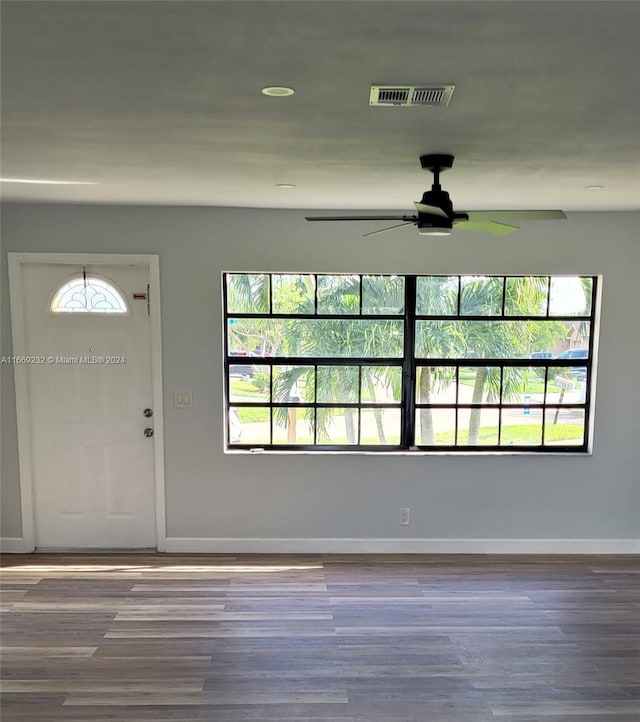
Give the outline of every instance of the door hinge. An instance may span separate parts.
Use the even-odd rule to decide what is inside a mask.
[[[139,292],[133,293],[133,300],[146,300],[147,304],[147,313],[150,317],[150,284],[147,284],[147,288],[146,293]]]

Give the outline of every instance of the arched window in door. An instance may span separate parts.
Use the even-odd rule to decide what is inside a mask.
[[[114,286],[105,280],[97,277],[80,275],[64,283],[54,295],[50,305],[50,312],[55,313],[87,313],[120,314],[127,313],[128,309],[123,296]]]

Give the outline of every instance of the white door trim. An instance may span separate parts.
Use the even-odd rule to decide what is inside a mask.
[[[154,433],[153,437],[156,541],[158,551],[166,551],[166,515],[164,458],[163,401],[159,255],[137,254],[19,253],[9,252],[8,257],[8,266],[13,349],[14,356],[25,356],[27,352],[25,320],[23,302],[23,267],[28,264],[105,265],[138,265],[148,268],[150,286],[156,292],[151,296],[150,313],[152,400],[154,412]],[[28,553],[35,549],[35,534],[33,484],[31,457],[31,436],[28,382],[28,377],[25,364],[14,364],[21,503],[23,551]]]

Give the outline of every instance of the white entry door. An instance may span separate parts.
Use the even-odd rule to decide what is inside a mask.
[[[134,294],[146,294],[149,272],[146,266],[80,266],[37,264],[24,264],[22,282],[27,367],[35,539],[36,548],[148,548],[156,546],[151,363],[150,326],[146,299],[134,300]],[[91,312],[74,310],[88,300]],[[126,310],[116,311],[119,295]],[[51,306],[58,292],[57,309]]]

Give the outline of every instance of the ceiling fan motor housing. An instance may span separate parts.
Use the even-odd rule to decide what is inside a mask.
[[[424,192],[421,203],[439,208],[447,214],[447,218],[419,212],[418,215],[418,227],[429,227],[452,228],[454,215],[453,206],[448,193],[438,188],[433,187],[432,190]]]
[[[434,227],[452,229],[454,214],[452,203],[448,193],[442,190],[439,181],[439,176],[441,172],[449,169],[453,166],[454,156],[449,154],[428,154],[420,157],[420,164],[423,169],[431,171],[434,175],[434,179],[431,190],[424,192],[421,203],[439,208],[447,215],[447,219],[425,213],[418,213],[418,228]]]

